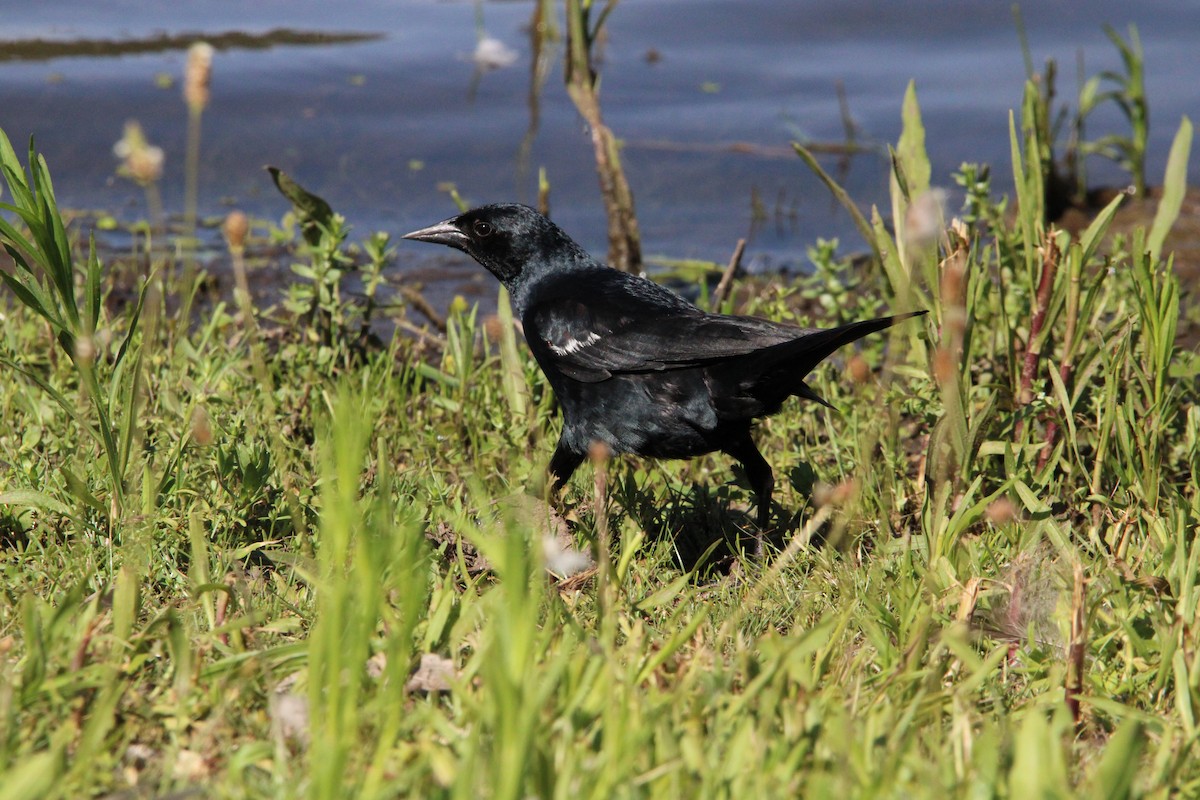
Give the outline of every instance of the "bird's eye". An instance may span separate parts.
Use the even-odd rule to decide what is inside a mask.
[[[476,220],[473,225],[473,230],[476,236],[482,238],[490,236],[494,231],[493,225],[483,220]]]

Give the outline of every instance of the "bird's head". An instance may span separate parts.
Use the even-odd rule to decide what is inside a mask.
[[[594,262],[588,254],[547,218],[531,208],[518,204],[496,204],[477,208],[425,228],[406,234],[402,238],[447,245],[465,252],[487,269],[519,300],[531,282],[540,276],[581,266],[595,266]]]

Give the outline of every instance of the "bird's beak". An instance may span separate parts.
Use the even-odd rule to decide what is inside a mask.
[[[425,228],[405,234],[401,238],[445,245],[462,249],[468,243],[468,237],[454,224],[454,220],[450,219]]]

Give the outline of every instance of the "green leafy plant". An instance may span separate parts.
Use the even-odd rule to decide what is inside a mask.
[[[377,234],[367,239],[363,248],[367,257],[365,264],[358,264],[345,246],[349,230],[344,217],[335,213],[325,200],[307,190],[278,168],[268,167],[268,171],[280,192],[291,202],[295,219],[305,243],[309,260],[308,264],[292,264],[292,271],[304,281],[289,284],[285,308],[299,318],[311,340],[324,346],[330,354],[342,346],[359,347],[369,335],[373,316],[380,307],[378,289],[387,282],[383,270],[392,255],[389,235]],[[343,280],[349,272],[360,272],[365,300],[361,305],[350,302],[344,293]]]
[[[1129,173],[1137,197],[1145,197],[1147,188],[1145,162],[1149,134],[1149,110],[1145,85],[1144,54],[1136,26],[1130,24],[1128,40],[1123,39],[1113,27],[1105,25],[1105,33],[1120,53],[1124,73],[1106,70],[1088,79],[1080,90],[1077,113],[1080,126],[1098,108],[1108,103],[1116,104],[1131,128],[1128,134],[1108,134],[1093,140],[1080,140],[1079,147],[1083,155],[1096,154],[1112,159]]]
[[[19,162],[6,134],[0,129],[0,163],[13,203],[0,203],[0,209],[15,214],[25,231],[0,216],[0,241],[18,268],[13,275],[0,271],[0,277],[22,304],[47,322],[59,346],[74,365],[82,396],[78,402],[44,378],[36,368],[6,357],[0,362],[42,388],[73,421],[99,443],[108,475],[109,505],[106,509],[72,469],[64,465],[63,473],[77,499],[118,519],[124,510],[126,474],[135,453],[143,350],[137,344],[138,326],[148,283],[144,282],[127,314],[125,330],[114,350],[106,348],[97,334],[105,321],[101,298],[102,267],[92,242],[82,269],[77,269],[70,241],[59,212],[47,164],[30,143],[28,172]]]
[[[1099,155],[1113,160],[1129,173],[1135,196],[1146,196],[1145,154],[1149,136],[1149,106],[1145,89],[1144,54],[1136,26],[1130,24],[1128,42],[1109,24],[1104,27],[1105,34],[1119,51],[1124,73],[1106,70],[1082,80],[1074,111],[1065,105],[1055,110],[1057,65],[1052,58],[1040,74],[1035,71],[1019,8],[1014,5],[1014,15],[1024,57],[1028,83],[1024,124],[1037,131],[1038,150],[1035,157],[1040,169],[1047,219],[1056,219],[1069,204],[1083,205],[1088,193],[1086,157]],[[1097,109],[1115,103],[1129,124],[1128,134],[1111,133],[1089,140],[1086,134],[1087,120]],[[1059,161],[1053,154],[1064,129],[1068,132],[1063,158]]]

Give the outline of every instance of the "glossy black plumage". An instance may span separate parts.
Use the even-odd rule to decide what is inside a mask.
[[[447,245],[464,251],[493,273],[507,289],[531,350],[554,390],[563,411],[564,427],[550,466],[557,486],[565,482],[584,459],[593,442],[602,442],[613,452],[660,458],[687,458],[721,450],[743,463],[758,500],[758,526],[766,528],[774,476],[750,436],[752,420],[776,413],[787,398],[793,395],[823,402],[803,381],[812,368],[836,349],[913,314],[868,320],[826,330],[806,329],[756,318],[707,313],[650,280],[617,271],[595,260],[548,219],[522,204],[484,206],[403,237]]]

